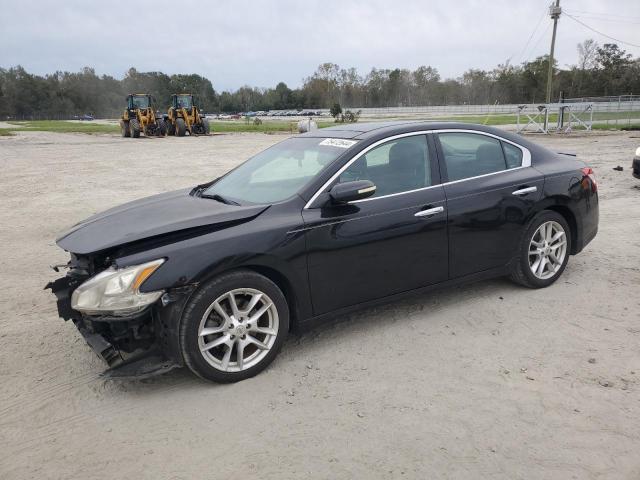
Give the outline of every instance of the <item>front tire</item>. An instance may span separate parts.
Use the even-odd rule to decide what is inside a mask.
[[[121,120],[120,122],[121,132],[121,137],[126,138],[130,137],[129,122],[127,121]]]
[[[197,375],[205,379],[221,383],[237,382],[258,374],[272,362],[283,345],[289,329],[289,309],[282,291],[268,278],[248,270],[240,270],[216,278],[205,284],[190,299],[183,313],[180,326],[180,344],[185,364]]]
[[[130,132],[130,136],[133,138],[139,138],[140,136],[140,125],[137,119],[131,119],[129,122]]]
[[[546,210],[537,214],[530,222],[520,243],[519,250],[519,257],[514,263],[510,277],[514,282],[530,288],[544,288],[555,282],[562,274],[567,265],[571,249],[571,235],[569,225],[563,216],[553,211]]]
[[[179,118],[177,119],[176,120],[176,135],[180,137],[181,137],[185,136],[186,130],[186,124],[184,120],[185,119]]]
[[[166,136],[167,131],[167,127],[165,121],[163,120],[159,120],[158,123],[158,136],[162,136],[162,137]]]

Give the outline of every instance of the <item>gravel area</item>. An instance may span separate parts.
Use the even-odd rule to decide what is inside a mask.
[[[105,381],[98,376],[105,367],[84,342],[73,325],[58,319],[53,296],[42,287],[57,276],[47,265],[67,262],[67,255],[53,243],[57,233],[93,213],[135,198],[205,182],[286,136],[257,134],[134,140],[115,136],[21,132],[11,137],[0,137],[0,246],[0,385],[0,479],[134,478],[171,479],[250,477],[265,479],[303,478],[530,479],[640,479],[640,181],[631,177],[630,162],[640,142],[640,132],[537,136],[533,139],[558,150],[575,152],[594,167],[600,188],[600,232],[582,254],[571,258],[562,279],[545,290],[528,290],[501,279],[447,289],[360,312],[291,337],[274,363],[258,377],[233,385],[215,385],[201,381],[184,369],[143,381]]]

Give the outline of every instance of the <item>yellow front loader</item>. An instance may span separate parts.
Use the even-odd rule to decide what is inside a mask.
[[[146,136],[165,136],[167,129],[164,120],[156,114],[152,106],[153,97],[147,94],[131,94],[127,96],[127,107],[124,111],[120,121],[121,132],[123,137],[129,137],[138,138],[142,132]]]
[[[187,132],[191,135],[208,135],[210,132],[209,122],[199,110],[194,101],[193,95],[189,94],[174,94],[172,97],[172,103],[165,118],[167,125],[167,131],[169,135],[184,136]]]

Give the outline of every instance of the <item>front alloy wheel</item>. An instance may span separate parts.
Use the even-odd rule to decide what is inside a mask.
[[[193,295],[186,306],[180,322],[180,344],[185,364],[195,373],[203,378],[224,383],[239,381],[255,375],[265,368],[275,357],[283,344],[289,329],[289,308],[284,294],[271,280],[255,272],[247,270],[239,270],[218,277],[202,285]]]
[[[255,289],[234,289],[217,298],[206,310],[201,320],[198,333],[198,345],[205,360],[214,368],[224,372],[240,372],[261,362],[275,343],[279,325],[278,312],[273,302],[265,293]]]

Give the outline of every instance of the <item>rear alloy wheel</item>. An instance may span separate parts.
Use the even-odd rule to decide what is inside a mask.
[[[567,251],[567,237],[566,232],[560,224],[554,221],[548,221],[539,226],[530,241],[528,257],[530,270],[538,279],[545,280],[551,278],[562,268]]]
[[[221,277],[203,286],[194,296],[185,309],[181,326],[181,344],[185,361],[191,370],[203,378],[223,383],[239,381],[252,376],[264,369],[276,356],[287,334],[289,323],[288,307],[283,294],[275,284],[265,277],[250,271],[238,271]]]
[[[530,288],[540,288],[548,286],[557,280],[564,270],[568,261],[571,244],[571,238],[569,226],[563,216],[554,211],[543,211],[530,222],[520,247],[521,255],[513,268],[511,275],[512,280]]]

